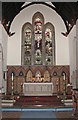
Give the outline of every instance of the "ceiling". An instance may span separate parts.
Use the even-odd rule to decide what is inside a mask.
[[[78,18],[78,2],[2,2],[2,23],[7,32],[9,36],[13,35],[15,33],[11,33],[10,28],[12,22],[16,15],[20,13],[20,11],[27,7],[32,5],[35,4],[42,4],[47,6],[53,9],[60,15],[63,20],[65,24],[66,28],[67,31],[62,31],[62,34],[65,36],[67,36],[73,27],[76,23],[76,21]]]

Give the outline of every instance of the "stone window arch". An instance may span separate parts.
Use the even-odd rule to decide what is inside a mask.
[[[55,65],[55,30],[53,24],[49,22],[45,23],[44,18],[45,17],[41,14],[43,13],[37,12],[33,15],[32,20],[32,24],[28,22],[23,25],[22,30],[22,44],[21,49],[22,47],[21,56],[22,56],[21,60],[22,65],[48,65],[46,66],[51,65]]]

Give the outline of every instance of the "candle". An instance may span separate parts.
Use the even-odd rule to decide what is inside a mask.
[[[12,74],[12,82],[13,80],[13,72]]]
[[[65,81],[65,73],[63,73],[63,78]]]
[[[6,70],[4,73],[4,80],[6,80],[7,79]]]
[[[13,91],[13,87],[12,85],[12,89]]]
[[[7,73],[5,71],[5,81],[7,78]]]

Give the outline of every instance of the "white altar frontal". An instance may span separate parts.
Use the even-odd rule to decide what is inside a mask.
[[[53,83],[24,83],[23,86],[23,95],[26,96],[52,96],[53,92]]]

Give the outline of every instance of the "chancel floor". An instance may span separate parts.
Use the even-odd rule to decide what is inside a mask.
[[[2,120],[16,120],[29,119],[27,120],[31,119],[29,120],[33,119],[31,120],[37,119],[35,120],[40,119],[51,120],[49,119],[54,120],[70,120],[68,119],[74,120],[75,119],[72,115],[72,111],[64,111],[54,112],[50,110],[49,112],[48,109],[44,111],[40,110],[42,111],[28,111],[16,112],[10,111],[12,112],[3,112],[2,115]]]
[[[4,102],[7,99],[12,101],[13,99],[13,105],[11,102],[10,106],[8,106],[9,104],[7,105],[3,104],[2,111],[2,120],[18,120],[27,119],[27,120],[32,118],[33,119],[40,119],[45,118],[46,120],[50,119],[57,120],[70,120],[68,119],[75,120],[77,118],[78,120],[78,116],[73,116],[73,109],[72,105],[67,105],[67,106],[62,102],[61,97],[59,97],[56,95],[52,96],[15,96],[5,97],[5,98]]]
[[[61,107],[59,106],[63,107],[65,105],[61,102],[60,98],[57,98],[57,96],[21,96],[14,104],[15,107],[22,107],[23,108],[32,106],[33,107],[39,107],[46,108],[44,107],[49,108],[57,106],[55,107]]]

